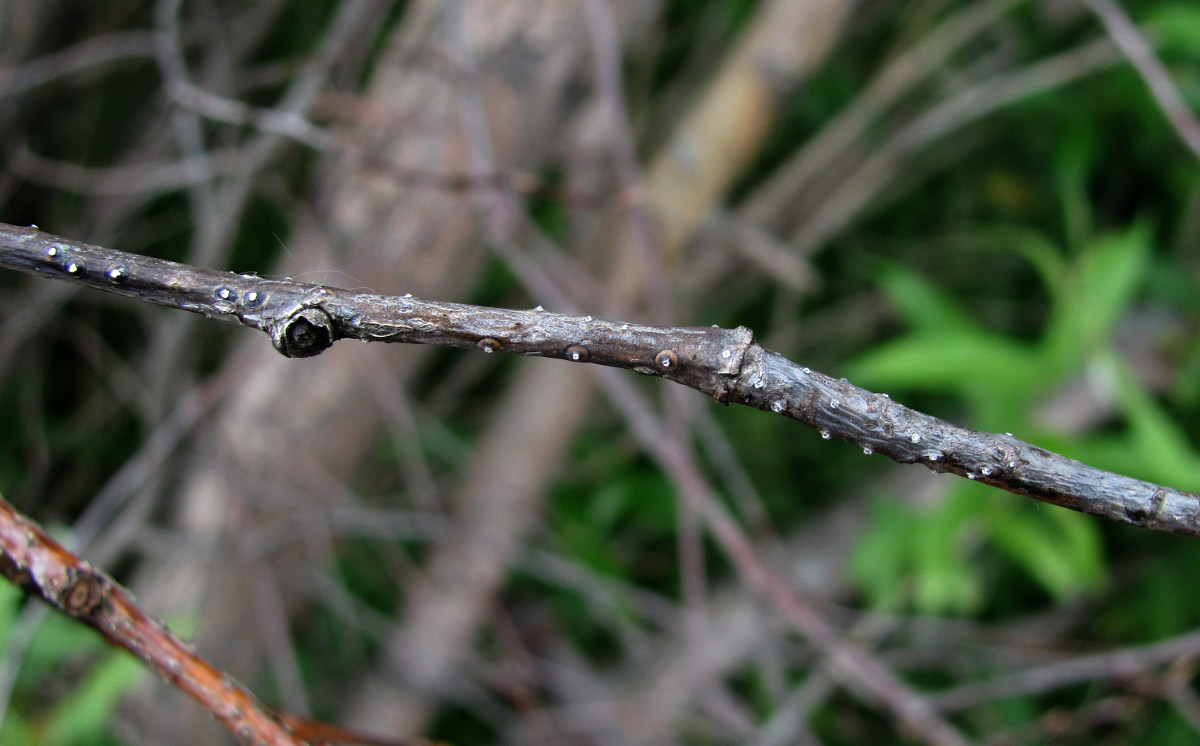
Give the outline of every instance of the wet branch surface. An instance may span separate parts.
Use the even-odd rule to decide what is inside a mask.
[[[511,310],[373,294],[320,285],[212,270],[103,248],[54,236],[36,229],[0,224],[0,265],[241,324],[267,333],[276,349],[289,358],[316,356],[340,339],[443,345],[606,365],[658,376],[706,393],[722,404],[736,403],[787,416],[817,429],[824,438],[839,438],[902,463],[920,463],[934,471],[951,473],[1045,502],[1148,529],[1200,537],[1200,496],[1097,469],[1004,434],[994,434],[961,427],[896,403],[885,394],[874,393],[804,367],[756,344],[747,328],[691,327],[663,328],[552,313],[541,309]]]

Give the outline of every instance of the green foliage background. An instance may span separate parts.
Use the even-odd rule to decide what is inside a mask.
[[[745,324],[787,356],[955,422],[1017,436],[1095,466],[1200,492],[1200,292],[1200,162],[1185,148],[1131,68],[1116,64],[1071,83],[1025,97],[959,129],[911,157],[901,177],[811,259],[820,287],[803,295],[756,277],[733,282],[685,323]],[[848,501],[867,505],[870,516],[844,559],[848,586],[831,603],[848,612],[957,620],[981,629],[1022,626],[1070,609],[1073,621],[1051,641],[1067,650],[1129,647],[1185,633],[1200,624],[1200,599],[1190,591],[1200,542],[1113,525],[944,476],[918,500],[892,476],[902,468],[763,413],[728,410],[713,415],[762,498],[763,525],[743,506],[735,506],[755,536],[788,536]],[[45,340],[20,346],[0,383],[0,491],[42,521],[72,521],[146,434],[134,400],[96,396],[102,371],[143,356],[148,311],[83,293],[66,300]],[[632,444],[619,417],[598,413],[573,445],[571,462],[552,494],[534,548],[566,558],[608,583],[676,601],[682,594],[678,524],[671,481]],[[890,57],[966,2],[866,3],[817,74],[792,96],[763,153],[729,198],[733,209],[860,94]],[[136,683],[128,663],[100,653],[58,619],[27,652],[0,738],[6,743],[96,743],[113,697]],[[4,127],[42,157],[103,166],[125,150],[144,90],[157,84],[152,64],[123,65],[84,93],[63,83],[5,99]],[[629,96],[645,157],[659,144],[678,98],[697,88],[758,6],[754,2],[674,0],[649,43],[625,61]],[[620,603],[601,612],[584,591],[517,567],[502,603],[550,618],[581,657],[602,672],[628,654],[621,631],[647,623]],[[341,685],[378,652],[380,640],[344,634],[334,609],[322,607],[294,623],[296,644],[317,715],[337,717]],[[308,153],[280,165],[277,183],[255,195],[240,228],[230,266],[268,268],[284,249],[313,167]],[[1081,711],[1130,690],[1103,680],[1042,695],[1022,696],[970,710],[957,721],[974,735],[1047,738],[1035,725],[1045,713]],[[1163,60],[1193,110],[1200,110],[1200,6],[1176,0],[1128,2],[1135,21],[1151,31]],[[442,475],[453,473],[470,452],[479,424],[474,415],[502,384],[510,363],[501,362],[461,389],[461,399],[421,436],[422,457]],[[1022,3],[1004,16],[1002,38],[1021,59],[1036,60],[1098,34],[1088,14],[1054,15],[1053,3]],[[1063,743],[1186,743],[1197,733],[1162,697],[1146,695],[1130,716],[1073,731]],[[386,618],[404,604],[378,566],[390,540],[362,538],[340,544],[335,574],[356,601]],[[147,202],[120,230],[121,242],[138,251],[175,259],[189,230],[186,197],[177,189]],[[68,226],[86,197],[32,182],[7,170],[0,185],[0,220]],[[263,63],[292,64],[312,53],[334,4],[293,2],[259,52]],[[902,742],[904,738],[851,702],[834,697],[814,717],[812,728],[826,744]],[[43,53],[102,30],[146,27],[152,4],[127,2],[40,43]],[[370,503],[396,491],[406,445],[383,439],[355,489]],[[430,735],[464,745],[496,740],[494,726],[470,708],[446,706]],[[780,705],[778,688],[743,670],[725,683],[764,722]],[[499,263],[463,301],[514,306],[526,299],[508,268]],[[575,206],[548,191],[529,198],[530,214],[553,236],[567,232]],[[200,331],[197,376],[218,367],[236,331]],[[1053,407],[1075,394],[1094,397],[1093,413],[1065,426]],[[705,569],[712,584],[737,582],[726,559],[709,545]],[[909,679],[934,689],[953,683],[947,670],[914,667]],[[32,280],[5,274],[0,289],[8,298],[24,297]],[[955,85],[954,59],[925,94],[934,99]],[[988,655],[966,655],[964,680],[988,674]],[[792,658],[782,664],[787,682],[799,682],[807,664]],[[1,598],[3,634],[19,601]],[[883,121],[860,147],[869,152],[889,127]],[[425,550],[420,538],[399,542],[416,558]],[[270,102],[275,89],[269,84],[249,98]],[[437,390],[432,371],[417,396]],[[707,743],[706,736],[682,733],[682,742]],[[272,681],[254,682],[270,702]],[[64,682],[45,696],[48,679]]]

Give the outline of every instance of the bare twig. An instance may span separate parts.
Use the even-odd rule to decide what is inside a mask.
[[[0,496],[0,576],[46,601],[49,605],[99,632],[109,643],[128,651],[166,680],[193,698],[232,731],[242,743],[258,746],[304,746],[309,743],[353,743],[376,746],[438,746],[422,739],[382,738],[287,713],[276,713],[264,707],[245,687],[201,658],[191,647],[160,622],[147,615],[122,586],[50,538],[40,526],[20,513]]]
[[[938,712],[948,713],[962,710],[995,700],[1051,691],[1082,682],[1110,679],[1128,679],[1182,660],[1193,660],[1200,656],[1200,633],[1193,631],[1176,637],[1146,645],[1073,658],[999,675],[982,681],[966,683],[929,696],[930,703]]]
[[[0,70],[0,97],[16,96],[57,79],[120,61],[131,61],[150,57],[153,53],[153,39],[146,31],[125,31],[88,39],[72,46],[30,61],[18,67]]]
[[[1200,158],[1200,123],[1184,99],[1161,60],[1157,57],[1151,45],[1119,4],[1110,0],[1081,0],[1102,22],[1109,36],[1143,79],[1155,100],[1181,139],[1194,155]]]
[[[1200,496],[1093,468],[1014,438],[960,427],[790,361],[754,343],[752,332],[745,328],[653,327],[551,313],[541,309],[509,310],[359,292],[331,287],[199,268],[67,240],[37,230],[0,224],[0,265],[249,326],[267,333],[276,349],[288,357],[313,357],[343,338],[463,347],[602,364],[665,378],[704,392],[723,404],[733,402],[785,415],[818,429],[824,438],[837,437],[902,463],[920,463],[937,472],[949,472],[1056,505],[1153,530],[1200,537]]]
[[[164,626],[143,613],[121,586],[55,542],[36,524],[22,516],[0,497],[0,573],[13,583],[39,596],[60,611],[95,629],[111,643],[125,649],[204,706],[244,743],[299,746],[304,742],[278,721],[242,686],[207,663]]]

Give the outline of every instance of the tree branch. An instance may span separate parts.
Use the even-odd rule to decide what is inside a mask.
[[[266,710],[244,687],[203,660],[167,628],[141,611],[128,593],[113,580],[55,542],[38,525],[21,515],[5,500],[0,497],[0,574],[20,587],[40,597],[61,612],[93,628],[113,644],[127,650],[160,675],[203,705],[244,743],[299,746],[304,742]]]
[[[1149,529],[1200,537],[1200,496],[1093,468],[1014,438],[960,427],[896,403],[886,395],[873,393],[797,364],[754,343],[752,332],[746,328],[654,327],[551,313],[541,309],[509,310],[359,292],[332,287],[205,269],[89,245],[26,228],[0,224],[0,265],[249,326],[267,333],[276,349],[287,357],[311,357],[343,338],[451,346],[595,363],[662,377],[706,393],[721,403],[736,403],[784,415],[818,429],[823,438],[837,437],[902,463],[920,463],[937,472],[949,472],[1056,505]]]

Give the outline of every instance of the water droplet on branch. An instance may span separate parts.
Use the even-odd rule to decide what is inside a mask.
[[[564,354],[567,359],[577,362],[586,362],[590,356],[590,352],[586,347],[579,345],[571,345],[564,350]]]
[[[484,337],[477,341],[477,347],[485,353],[491,354],[502,347],[501,343],[496,339],[489,337]]]
[[[673,370],[678,366],[678,359],[676,353],[671,350],[661,350],[655,357],[655,364],[661,369],[666,371]]]

